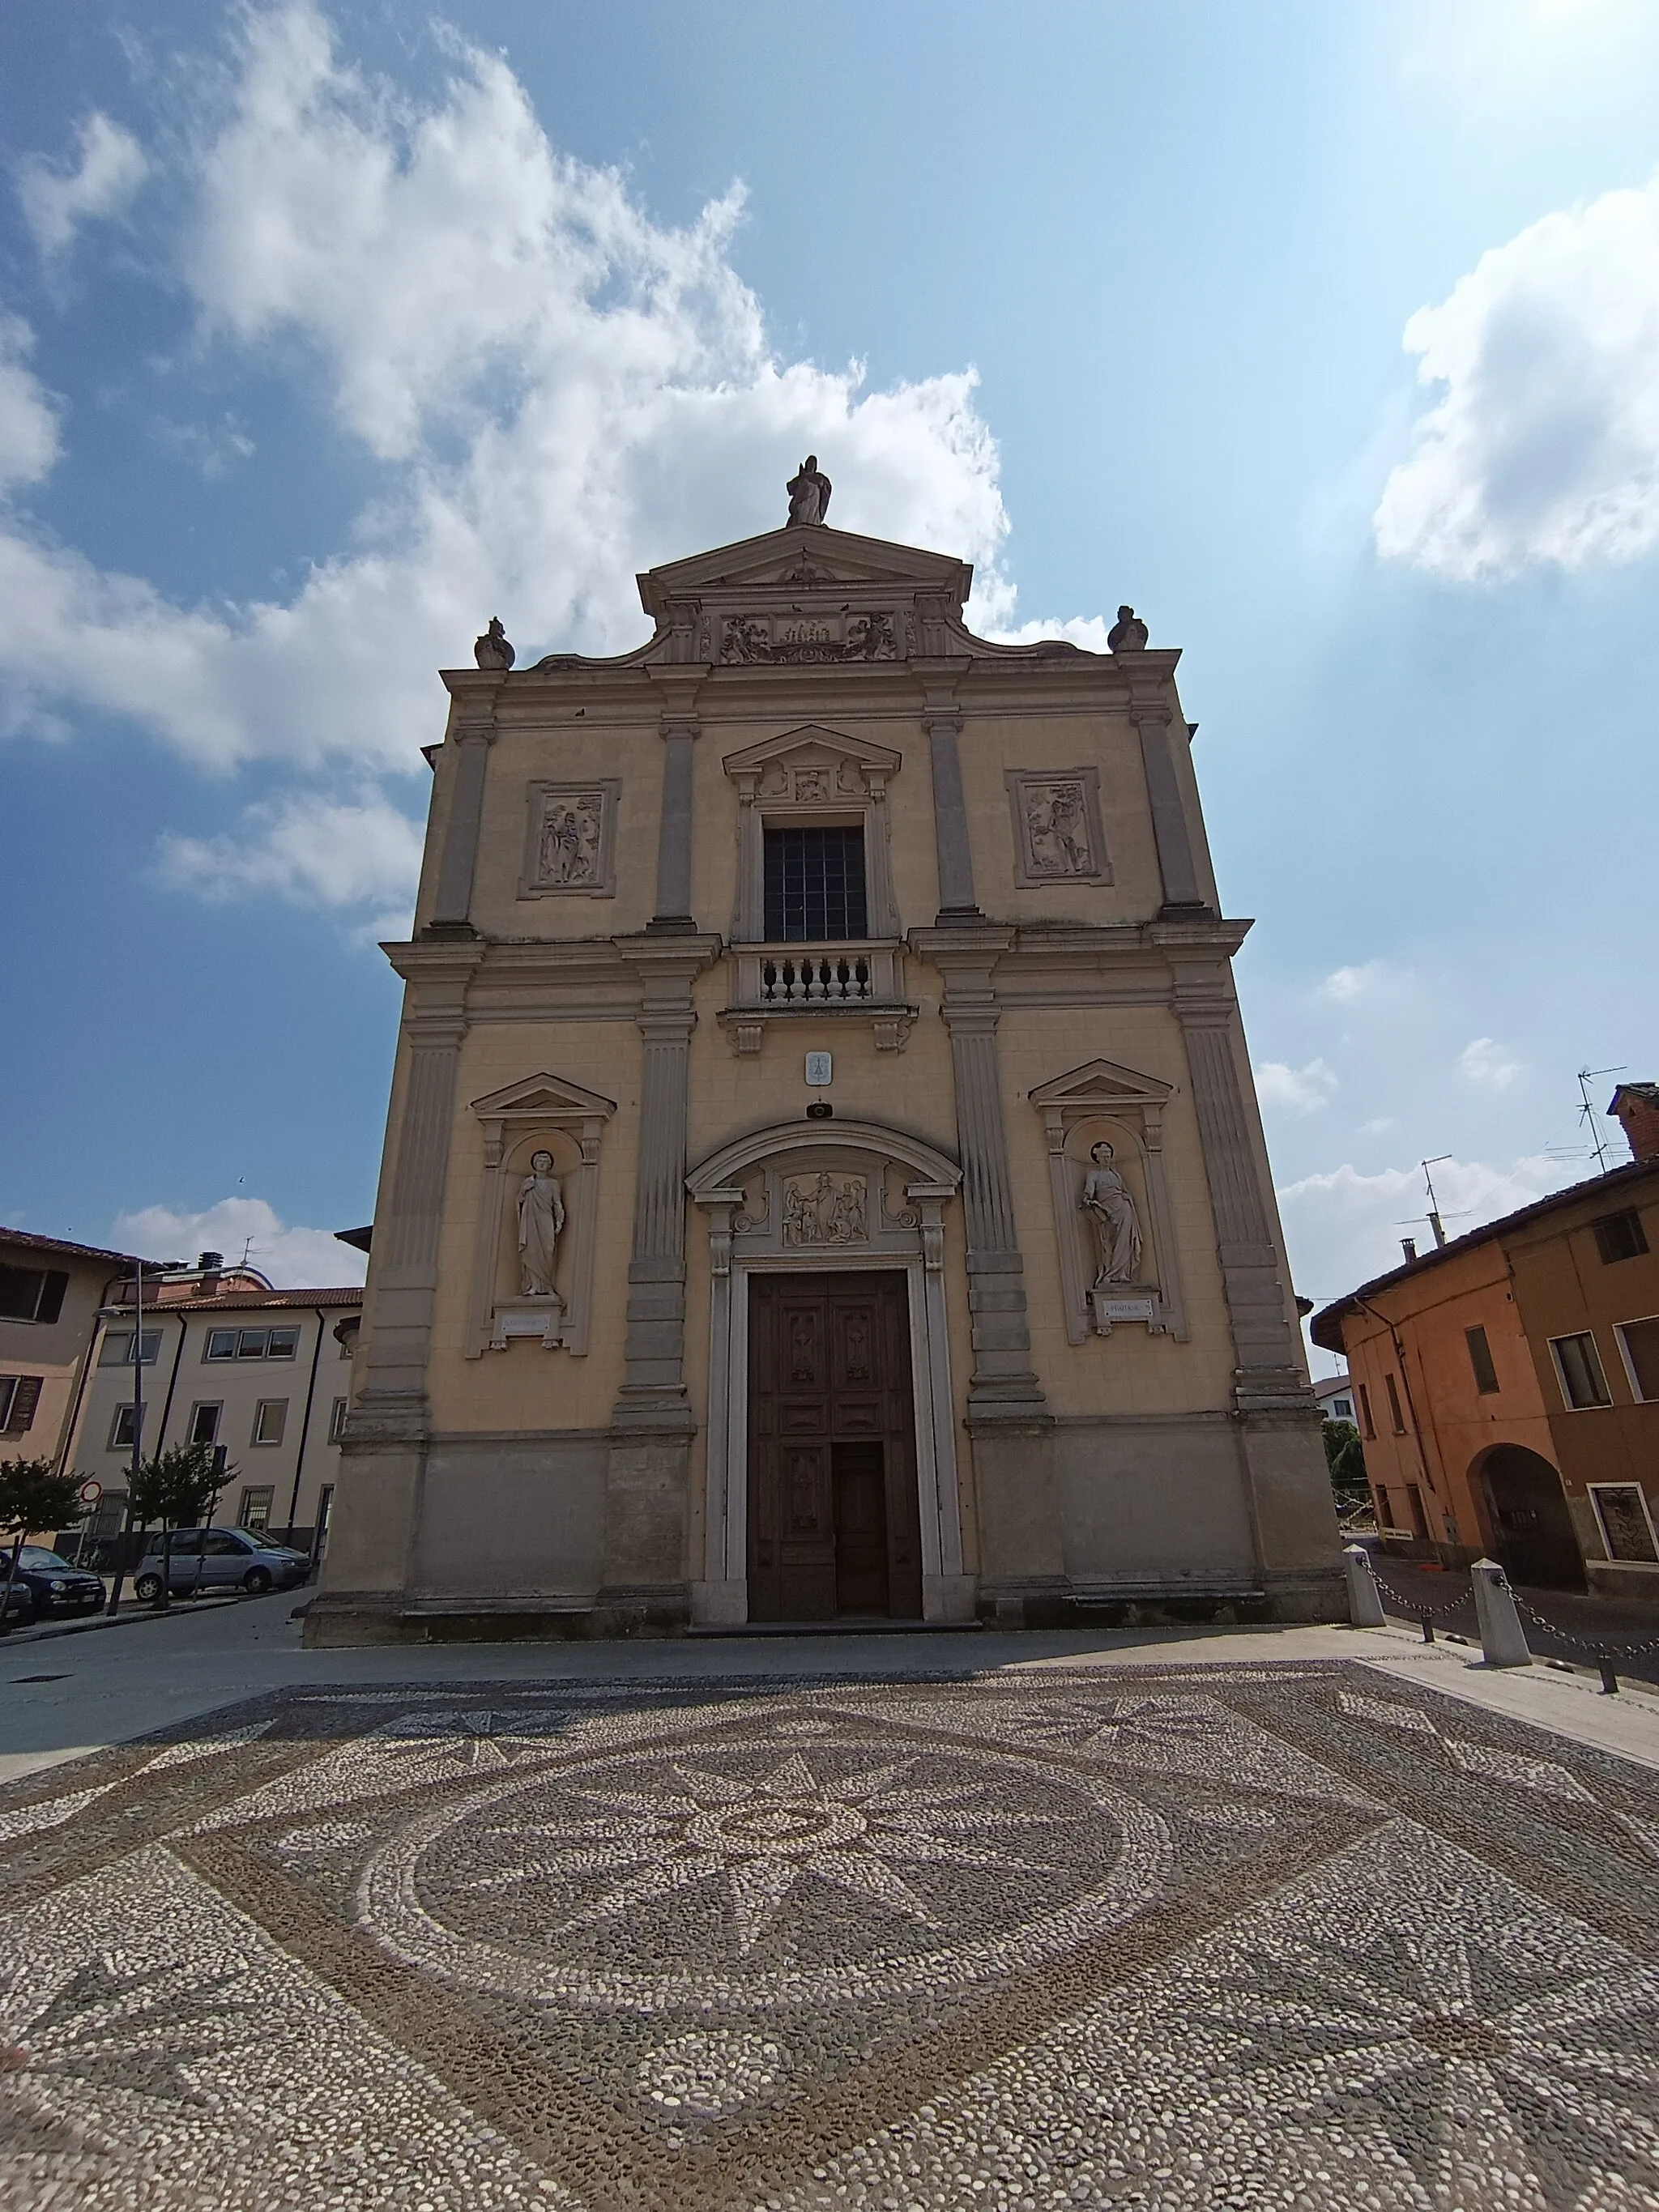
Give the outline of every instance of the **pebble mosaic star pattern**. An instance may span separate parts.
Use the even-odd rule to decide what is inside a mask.
[[[0,1793],[0,2200],[30,2212],[61,2208],[570,2207],[573,2212],[804,2212],[816,2207],[1298,2207],[1309,2212],[1632,2212],[1659,2202],[1659,1789],[1644,1771],[1341,1664],[883,1680],[293,1691],[52,1771]]]

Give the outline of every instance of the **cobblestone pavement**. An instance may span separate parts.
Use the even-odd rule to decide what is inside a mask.
[[[307,2208],[658,2208],[1203,2207],[1620,2212],[1659,2203],[1659,1775],[1358,1667],[1337,1662],[854,1680],[597,1681],[289,1689],[0,1790],[0,2197],[9,2207],[307,2212]]]

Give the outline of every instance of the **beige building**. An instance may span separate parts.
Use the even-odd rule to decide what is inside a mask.
[[[99,1311],[134,1261],[127,1255],[14,1230],[0,1229],[0,1458],[48,1459],[58,1468],[65,1463],[67,1443],[76,1430],[99,1330]]]
[[[307,1635],[319,1643],[483,1634],[610,1633],[823,1620],[1109,1620],[1133,1608],[1302,1620],[1338,1610],[1337,1533],[1230,966],[1249,924],[1221,919],[1170,652],[1125,610],[1108,653],[981,641],[962,622],[972,572],[958,559],[802,523],[642,576],[653,639],[615,659],[557,655],[518,671],[495,625],[470,670],[451,671],[413,939],[386,948],[407,988],[334,1540]]]
[[[322,1549],[326,1540],[338,1475],[340,1440],[348,1409],[363,1293],[354,1286],[277,1291],[252,1267],[222,1267],[217,1254],[203,1254],[196,1267],[146,1279],[142,1322],[135,1328],[130,1283],[106,1311],[71,1459],[76,1468],[103,1485],[92,1532],[100,1540],[115,1537],[123,1525],[135,1426],[142,1404],[141,1449],[145,1457],[171,1445],[193,1442],[224,1447],[230,1477],[214,1514],[220,1525],[239,1524],[307,1548]],[[134,1389],[135,1339],[141,1361],[142,1393]]]

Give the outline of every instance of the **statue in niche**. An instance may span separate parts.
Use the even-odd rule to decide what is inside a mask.
[[[786,486],[789,495],[788,525],[824,525],[832,488],[830,479],[818,470],[816,455],[808,454],[799,472]]]
[[[521,1295],[545,1297],[554,1295],[557,1243],[566,1219],[560,1181],[555,1175],[553,1155],[544,1150],[532,1156],[531,1172],[520,1183],[517,1204],[519,1249],[520,1260]]]
[[[1114,1166],[1114,1146],[1103,1140],[1090,1148],[1091,1166],[1085,1181],[1079,1205],[1089,1217],[1096,1238],[1100,1261],[1093,1288],[1137,1281],[1142,1251],[1142,1237],[1133,1201],[1125,1181]]]

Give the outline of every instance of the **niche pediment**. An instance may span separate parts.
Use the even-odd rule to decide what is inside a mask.
[[[616,1103],[559,1077],[544,1073],[527,1077],[472,1102],[471,1109],[483,1121],[503,1121],[510,1119],[585,1120],[593,1117],[607,1118],[616,1111]]]
[[[1035,1107],[1071,1114],[1109,1114],[1126,1107],[1161,1108],[1173,1093],[1174,1086],[1101,1057],[1032,1090],[1028,1096]]]

